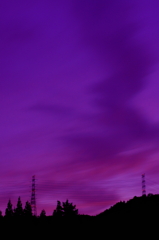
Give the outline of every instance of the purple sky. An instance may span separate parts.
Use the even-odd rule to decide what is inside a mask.
[[[141,195],[141,174],[146,173],[146,193],[159,193],[159,81],[159,4],[158,0],[136,0],[132,1],[122,0],[36,0],[18,1],[9,0],[0,2],[0,57],[1,62],[0,79],[0,114],[0,209],[4,213],[9,197],[15,206],[20,195],[23,205],[31,198],[31,183],[32,175],[36,175],[36,185],[37,207],[38,215],[44,207],[47,215],[52,214],[58,199],[62,202],[68,199],[76,205],[80,213],[95,215],[121,200],[127,200],[132,197]]]

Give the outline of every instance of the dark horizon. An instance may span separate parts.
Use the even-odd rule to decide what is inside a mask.
[[[44,207],[38,215],[36,209],[36,204],[28,201],[23,205],[22,200],[21,202],[21,198],[19,195],[16,205],[14,207],[10,198],[8,202],[5,210],[4,213],[0,210],[0,217],[4,217],[8,219],[13,218],[21,217],[24,218],[33,217],[37,218],[52,217],[56,219],[58,218],[65,217],[69,217],[83,216],[88,217],[86,216],[93,217],[105,217],[109,218],[113,213],[118,214],[116,213],[126,214],[130,216],[132,213],[132,216],[138,212],[138,213],[145,212],[149,211],[149,214],[153,215],[154,213],[155,207],[158,212],[159,210],[159,204],[158,202],[159,198],[159,194],[151,194],[153,193],[146,194],[146,193],[141,196],[135,196],[132,198],[126,201],[121,201],[117,202],[113,205],[101,212],[95,215],[83,214],[79,213],[79,210],[75,204],[71,202],[67,199],[66,201],[62,202],[58,200],[57,200],[55,209],[53,211],[51,215],[47,215],[45,210]]]
[[[38,194],[38,190],[39,192],[43,192],[44,189],[43,189],[39,186],[36,183],[37,180],[35,176],[36,175],[32,176],[32,181],[30,185],[30,190],[28,187],[28,189],[30,193],[30,198],[26,198],[27,193],[21,198],[17,191],[17,196],[16,198],[14,193],[14,198],[9,198],[4,204],[4,200],[5,198],[1,197],[1,201],[0,210],[1,211],[3,216],[5,215],[5,210],[7,206],[8,201],[10,200],[12,204],[14,210],[14,208],[16,208],[18,197],[20,197],[22,202],[22,206],[24,209],[24,206],[27,201],[31,204],[31,203],[36,206],[37,217],[38,216],[39,216],[42,210],[45,210],[47,216],[51,216],[52,215],[54,210],[56,209],[57,201],[64,202],[67,200],[73,204],[78,208],[78,213],[81,215],[85,214],[83,215],[95,216],[117,204],[117,202],[126,202],[135,197],[141,197],[144,195],[148,196],[151,195],[159,195],[156,190],[154,194],[154,186],[154,184],[158,184],[150,180],[146,181],[145,181],[146,177],[144,174],[144,178],[141,176],[141,180],[140,184],[141,190],[141,194],[132,196],[126,199],[119,199],[118,201],[114,201],[113,204],[108,205],[103,208],[100,212],[97,210],[101,206],[97,206],[97,208],[94,212],[94,215],[90,212],[89,214],[87,209],[86,208],[86,212],[82,212],[79,205],[76,204],[76,200],[70,201],[71,200],[67,197],[61,201],[59,197],[55,200],[56,199],[52,198],[52,208],[49,206],[51,206],[51,202],[49,199],[49,203],[41,204],[39,204]],[[48,191],[47,187],[51,187],[46,185],[45,186],[45,193]],[[108,204],[109,199],[104,199],[106,200]],[[15,188],[11,189],[15,192]],[[99,194],[98,197],[95,197],[100,199],[100,198]],[[97,198],[96,204],[98,203],[98,199]],[[45,196],[47,199],[47,194],[45,194]],[[50,195],[48,195],[48,197],[52,195],[53,198],[53,194]],[[84,197],[82,201],[85,201]],[[150,189],[153,190],[153,191],[149,191]],[[25,188],[26,190],[26,184],[25,186],[24,190]],[[144,179],[144,182],[143,184],[143,178]],[[22,189],[22,186],[21,188],[18,189]],[[34,177],[34,182],[33,180]],[[34,194],[35,191],[35,196]],[[88,196],[89,192],[87,195]],[[3,205],[2,203],[3,200]]]

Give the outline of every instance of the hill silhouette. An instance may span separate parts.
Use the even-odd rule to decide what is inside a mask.
[[[140,237],[148,237],[148,236],[152,238],[153,234],[158,234],[158,229],[159,207],[159,195],[148,194],[140,197],[135,197],[131,199],[126,202],[125,201],[121,201],[117,203],[113,206],[103,212],[95,216],[95,221],[98,226],[98,231],[100,234],[104,234],[104,228],[110,234],[115,237],[118,232],[119,237],[120,236],[127,238],[131,237],[135,238]]]
[[[4,232],[5,236],[10,236],[7,234],[12,234],[12,236],[30,237],[31,236],[42,237],[46,239],[52,237],[52,238],[58,236],[59,238],[68,237],[72,239],[78,238],[83,239],[90,239],[94,238],[98,239],[109,238],[115,238],[116,236],[124,238],[129,238],[129,236],[134,238],[139,237],[148,237],[148,233],[152,239],[153,234],[157,234],[158,230],[159,206],[159,195],[148,194],[147,196],[135,197],[127,201],[121,201],[117,203],[108,209],[101,213],[95,216],[84,215],[75,215],[70,217],[64,216],[59,217],[53,216],[45,216],[45,214],[40,217],[8,217],[1,217],[0,220],[1,231]],[[5,229],[9,229],[12,231],[5,231]]]
[[[144,217],[145,213],[147,215],[156,215],[156,213],[159,213],[159,194],[154,195],[152,194],[148,194],[147,196],[145,195],[138,197],[135,196],[134,198],[127,201],[128,202],[122,201],[121,201],[117,203],[108,209],[101,213],[95,216],[100,217],[110,217],[110,215],[120,215],[118,214],[127,215],[141,215],[141,213]]]

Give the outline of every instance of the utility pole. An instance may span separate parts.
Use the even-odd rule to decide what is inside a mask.
[[[142,174],[142,196],[144,196],[145,195],[146,197],[146,189],[145,178],[145,174]]]
[[[31,200],[31,204],[32,212],[34,216],[37,216],[36,204],[35,191],[35,176],[36,175],[32,176],[32,187]]]

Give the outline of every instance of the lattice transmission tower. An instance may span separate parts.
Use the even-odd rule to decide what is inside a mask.
[[[32,176],[32,189],[31,198],[31,202],[32,212],[34,216],[37,216],[36,202],[35,191],[35,176],[36,175]]]
[[[145,174],[142,174],[142,196],[146,195],[146,189],[145,178]]]

